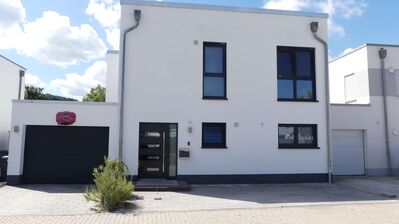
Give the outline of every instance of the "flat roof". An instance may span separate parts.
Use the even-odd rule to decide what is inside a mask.
[[[120,5],[129,5],[129,4],[146,6],[167,7],[175,8],[198,9],[205,10],[228,11],[232,12],[255,13],[259,13],[281,15],[298,16],[311,17],[324,18],[328,18],[328,14],[324,13],[307,12],[297,11],[279,10],[259,8],[237,7],[232,6],[212,5],[202,4],[184,3],[170,2],[164,1],[142,0],[120,0]]]
[[[13,61],[7,58],[0,54],[0,57],[13,64],[17,66],[26,71],[27,69]]]
[[[329,63],[331,63],[346,56],[355,52],[363,48],[368,46],[383,47],[399,47],[399,45],[393,44],[386,44],[370,43],[366,43],[350,51],[335,58],[329,61]]]

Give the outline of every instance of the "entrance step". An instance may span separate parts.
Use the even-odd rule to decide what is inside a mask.
[[[185,181],[172,180],[160,179],[139,179],[139,180],[135,182],[135,191],[189,191],[191,188],[189,184]]]

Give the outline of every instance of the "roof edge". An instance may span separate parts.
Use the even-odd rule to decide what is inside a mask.
[[[10,59],[9,59],[4,56],[0,54],[0,57],[3,58],[9,62],[19,67],[25,71],[28,70],[26,68],[18,64]]]
[[[337,57],[329,61],[329,63],[331,63],[336,61],[357,51],[362,49],[363,48],[367,46],[367,44],[364,44],[352,50]]]
[[[399,45],[391,44],[386,44],[370,43],[366,43],[350,51],[335,58],[329,61],[329,63],[331,63],[344,57],[357,51],[362,49],[363,48],[368,46],[383,47],[399,47]]]
[[[170,2],[164,1],[140,0],[120,0],[120,5],[128,5],[132,4],[137,5],[147,6],[166,7],[177,8],[200,9],[205,10],[228,11],[234,12],[253,13],[260,13],[280,15],[297,16],[301,16],[323,18],[328,18],[329,16],[328,14],[324,13],[307,12],[299,11],[277,10],[273,9],[255,8],[241,7],[227,6],[203,4],[185,3]]]

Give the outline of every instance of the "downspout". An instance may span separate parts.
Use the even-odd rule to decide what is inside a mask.
[[[22,80],[25,74],[25,71],[24,70],[20,70],[19,73],[19,80],[18,95],[18,100],[22,99],[21,98],[21,94],[22,90],[23,87],[22,86]]]
[[[141,10],[134,10],[134,17],[136,24],[131,27],[127,29],[123,32],[122,52],[122,56],[121,63],[122,63],[121,68],[121,81],[120,100],[120,104],[119,113],[120,111],[119,118],[119,159],[122,160],[123,139],[123,130],[124,110],[124,99],[125,79],[125,59],[126,37],[129,32],[135,29],[139,26],[141,18]]]
[[[382,47],[379,51],[379,55],[381,62],[381,68],[382,82],[383,98],[384,116],[385,136],[386,145],[387,173],[388,176],[391,176],[391,166],[390,145],[389,132],[388,121],[387,100],[386,82],[385,65],[385,59],[387,55],[387,50],[383,48]]]
[[[326,111],[327,129],[327,150],[328,172],[328,182],[331,183],[333,182],[332,164],[332,160],[331,139],[331,131],[330,110],[330,103],[329,82],[329,78],[328,57],[328,46],[327,42],[322,39],[317,35],[318,27],[319,22],[311,22],[310,25],[311,32],[313,33],[314,38],[324,45],[324,51],[325,73],[325,88],[326,102],[325,107]]]

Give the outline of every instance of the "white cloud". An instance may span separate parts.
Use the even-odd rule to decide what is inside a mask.
[[[309,6],[309,0],[271,0],[267,2],[266,2],[264,6],[264,8],[275,9],[292,10],[297,11]]]
[[[92,17],[102,25],[105,31],[107,40],[111,45],[114,49],[119,49],[120,32],[119,28],[120,24],[121,8],[118,0],[90,0],[88,6],[86,10],[86,14]]]
[[[89,24],[83,24],[79,26],[72,26],[69,17],[60,15],[56,12],[50,11],[45,11],[42,16],[33,22],[24,23],[24,33],[19,41],[18,46],[15,46],[18,52],[36,59],[44,63],[52,64],[64,67],[68,65],[74,65],[83,62],[87,62],[104,56],[106,51],[106,47],[94,29]]]
[[[0,49],[15,49],[19,53],[33,58],[47,64],[52,64],[63,67],[93,60],[104,56],[106,51],[105,45],[91,25],[83,24],[79,26],[73,26],[70,22],[69,17],[60,15],[59,13],[52,11],[45,11],[42,16],[33,21],[27,21],[25,9],[20,0],[0,0]]]
[[[348,48],[344,50],[339,56],[341,56],[353,51],[355,49],[351,48]]]
[[[107,29],[105,30],[106,34],[107,41],[110,43],[114,50],[115,49],[119,49],[120,35],[120,29],[118,28],[115,28],[111,29]]]
[[[41,87],[42,88],[46,87],[46,83],[43,82],[38,76],[30,74],[31,73],[27,73],[25,76],[25,85],[29,85],[37,87]]]
[[[343,26],[335,22],[335,18],[340,17],[345,19],[349,19],[355,16],[363,16],[364,11],[367,7],[365,0],[301,0],[269,0],[264,3],[264,8],[278,9],[287,10],[295,10],[293,11],[303,10],[320,11],[326,13],[330,15],[328,22],[329,34],[332,36],[336,36],[340,37],[345,36],[345,30]]]
[[[61,93],[62,96],[69,97],[81,100],[84,95],[88,93],[90,89],[100,84],[100,85],[105,86],[106,80],[106,61],[97,61],[89,67],[86,70],[83,75],[76,73],[69,73],[65,75],[65,79],[58,79],[50,81],[50,87],[51,89]]]
[[[24,22],[26,15],[25,10],[20,0],[0,0],[0,49],[12,49],[15,45],[15,37],[21,36],[22,30],[20,24]]]

